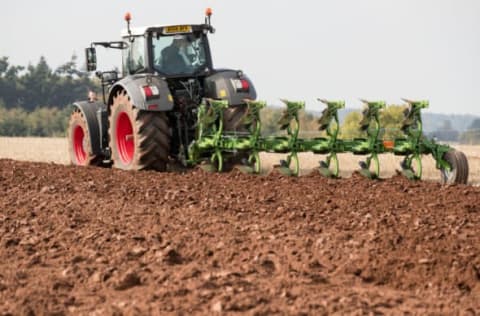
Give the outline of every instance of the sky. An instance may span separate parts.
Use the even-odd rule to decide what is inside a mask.
[[[321,98],[346,100],[348,107],[357,108],[361,106],[359,99],[385,100],[390,104],[400,104],[402,98],[430,100],[429,112],[480,115],[480,0],[293,0],[184,0],[166,1],[88,0],[76,1],[54,0],[17,0],[2,2],[0,56],[8,56],[11,63],[18,65],[36,64],[41,56],[45,56],[49,65],[54,68],[70,60],[73,53],[78,54],[79,64],[84,64],[84,49],[93,41],[111,41],[120,39],[120,31],[126,27],[123,17],[126,12],[132,12],[132,26],[184,24],[202,24],[206,6],[213,9],[212,23],[217,32],[209,37],[215,67],[241,69],[253,80],[259,97],[271,104],[280,104],[279,97],[307,101],[307,109],[319,111],[324,107],[315,100]],[[97,49],[99,69],[108,70],[121,64],[120,54]]]

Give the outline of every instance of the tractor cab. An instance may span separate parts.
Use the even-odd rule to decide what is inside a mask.
[[[211,9],[207,9],[205,17],[205,23],[198,25],[182,25],[143,27],[131,29],[130,25],[131,17],[130,13],[125,14],[125,20],[127,23],[127,28],[122,34],[123,42],[128,43],[127,47],[123,49],[122,68],[123,76],[145,73],[156,74],[166,78],[169,77],[187,77],[203,75],[207,75],[213,68],[207,36],[209,32],[213,33],[214,29],[211,25],[211,17],[212,13]]]
[[[129,29],[121,35],[125,43],[128,43],[128,48],[123,50],[123,76],[145,73],[157,74],[163,77],[188,77],[206,75],[212,70],[212,62],[208,43],[207,34],[211,27],[208,25],[179,25],[175,26],[167,26]]]
[[[130,28],[131,14],[127,13],[124,18],[127,23],[127,29],[122,32],[122,41],[112,42],[93,42],[90,47],[86,49],[86,59],[87,71],[96,71],[96,46],[118,49],[122,50],[122,77],[138,74],[154,74],[165,78],[174,77],[196,77],[209,74],[213,68],[207,34],[215,31],[211,24],[211,9],[207,9],[205,20],[205,24],[140,27]]]

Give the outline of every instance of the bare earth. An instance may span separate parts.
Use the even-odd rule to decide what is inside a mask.
[[[269,314],[319,315],[326,314],[452,314],[475,315],[480,308],[480,188],[473,186],[443,186],[431,181],[411,182],[399,176],[373,182],[355,174],[346,179],[332,180],[313,174],[297,178],[282,177],[276,171],[266,176],[243,175],[237,171],[223,174],[209,174],[197,169],[180,173],[132,172],[99,168],[81,168],[50,163],[24,162],[0,158],[0,304],[0,315],[46,315],[197,314],[210,315],[215,313],[260,315]],[[62,138],[53,147],[43,146],[43,152],[62,152]]]

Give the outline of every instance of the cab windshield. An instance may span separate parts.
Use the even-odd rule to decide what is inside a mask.
[[[160,73],[168,75],[191,75],[200,71],[204,70],[207,65],[205,43],[205,38],[202,33],[194,34],[182,34],[178,35],[154,37],[152,40],[154,59],[154,69]]]

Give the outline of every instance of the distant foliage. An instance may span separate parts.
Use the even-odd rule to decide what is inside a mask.
[[[459,141],[464,144],[475,145],[476,145],[480,144],[480,119],[476,118],[470,125],[468,129],[459,136]]]
[[[343,138],[346,139],[350,139],[362,137],[366,137],[367,136],[365,132],[362,132],[359,128],[360,122],[362,118],[362,114],[359,112],[351,112],[349,113],[348,113],[344,120],[343,124],[341,125],[339,138]]]
[[[266,136],[275,135],[281,135],[286,132],[279,130],[278,122],[282,114],[283,110],[282,108],[268,107],[261,111],[262,134]],[[316,133],[320,136],[320,132],[316,132],[318,129],[317,117],[310,113],[304,111],[300,111],[299,115],[300,129],[300,136],[310,135]]]
[[[82,72],[77,69],[77,58],[74,54],[70,61],[54,70],[49,67],[44,57],[41,57],[39,61],[36,65],[28,65],[27,67],[11,65],[6,57],[0,57],[0,98],[3,104],[7,109],[16,108],[21,108],[26,111],[32,111],[38,107],[52,107],[61,108],[78,100],[85,99],[89,90],[99,90],[98,82],[90,79],[88,73]]]
[[[450,120],[444,120],[442,125],[436,130],[428,134],[428,137],[437,139],[437,140],[449,142],[457,142],[459,139],[460,134],[457,130],[453,129],[452,124]]]
[[[42,107],[29,112],[19,107],[7,109],[0,104],[0,136],[41,136],[46,137],[61,136],[65,136],[65,133],[71,108],[66,106],[64,109]]]
[[[403,132],[401,130],[402,123],[404,118],[404,111],[407,107],[403,105],[389,105],[385,110],[381,112],[380,119],[380,123],[382,128],[384,128],[384,133],[382,138],[385,139],[392,140],[403,136]]]
[[[392,105],[383,110],[380,115],[381,133],[381,138],[386,139],[392,139],[402,137],[401,125],[403,120],[405,106],[399,105]],[[340,127],[340,132],[339,137],[345,139],[350,139],[362,137],[366,137],[366,133],[359,130],[359,124],[362,118],[362,111],[352,111],[346,115]],[[277,123],[281,116],[283,109],[279,108],[268,107],[261,112],[262,130],[262,135],[282,134],[278,127]],[[301,111],[299,116],[300,126],[300,136],[305,137],[310,137],[323,136],[326,134],[318,132],[318,117],[305,111]]]
[[[0,135],[7,136],[61,136],[65,134],[66,126],[70,110],[69,105],[78,100],[85,100],[89,90],[99,91],[99,84],[95,80],[91,80],[88,74],[77,70],[76,56],[72,56],[71,60],[53,71],[48,65],[44,57],[41,57],[37,65],[28,65],[27,67],[11,65],[6,57],[0,57]]]
[[[380,112],[380,123],[381,131],[380,138],[391,140],[403,136],[403,132],[401,131],[401,127],[404,115],[403,112],[406,106],[398,105],[392,105]],[[360,131],[359,124],[362,119],[362,112],[349,112],[345,118],[340,130],[340,137],[346,139],[351,139],[361,137],[366,137],[366,132]]]

